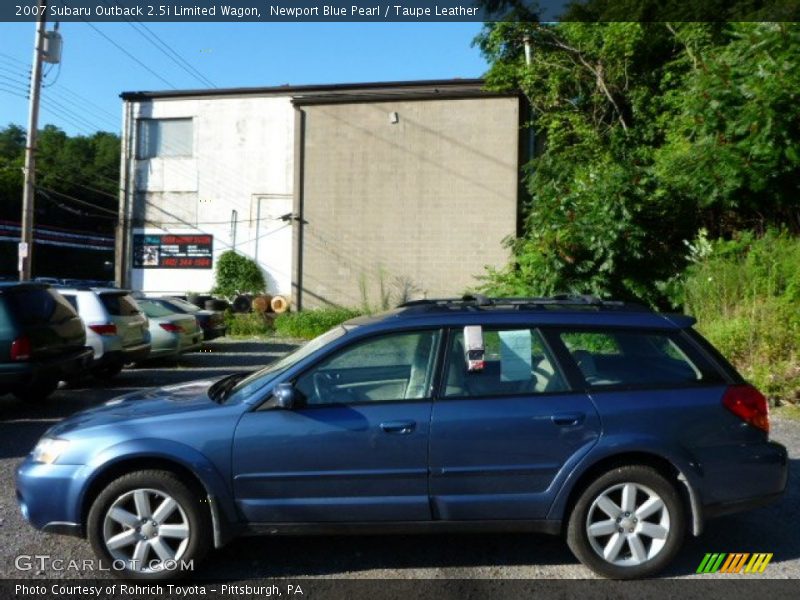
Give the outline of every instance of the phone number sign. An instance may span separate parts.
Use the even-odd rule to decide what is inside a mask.
[[[213,235],[173,234],[134,234],[134,268],[187,269],[211,269],[213,260]]]

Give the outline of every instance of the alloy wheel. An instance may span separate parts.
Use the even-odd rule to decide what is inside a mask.
[[[145,488],[132,490],[121,495],[112,503],[105,515],[103,522],[103,540],[107,549],[114,561],[121,561],[129,571],[144,573],[154,572],[169,568],[184,555],[190,536],[189,520],[184,510],[177,501],[165,492],[153,489]]]
[[[602,558],[613,565],[627,567],[639,565],[656,557],[663,549],[670,534],[670,515],[665,502],[658,494],[648,487],[638,483],[626,482],[609,487],[598,495],[590,506],[585,524],[587,536],[593,550]]]

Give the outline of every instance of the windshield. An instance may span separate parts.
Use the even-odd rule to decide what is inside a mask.
[[[223,401],[238,401],[246,399],[256,393],[279,373],[296,364],[317,351],[347,333],[345,327],[339,326],[314,339],[294,352],[289,354],[247,377],[230,389]]]

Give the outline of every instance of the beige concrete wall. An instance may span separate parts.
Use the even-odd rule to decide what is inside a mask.
[[[485,98],[314,105],[305,106],[304,179],[303,194],[305,226],[302,247],[303,307],[317,306],[326,302],[357,306],[366,298],[371,305],[380,305],[382,295],[392,294],[392,304],[409,289],[415,298],[459,295],[476,283],[475,276],[482,273],[485,265],[502,266],[509,257],[502,238],[515,233],[517,213],[519,102],[515,97]],[[397,113],[397,123],[392,123],[392,113]]]

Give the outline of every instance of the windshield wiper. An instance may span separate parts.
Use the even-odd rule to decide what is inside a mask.
[[[248,375],[248,373],[235,373],[218,381],[209,388],[208,393],[210,399],[217,403],[222,404],[227,398],[233,387],[242,379]]]

